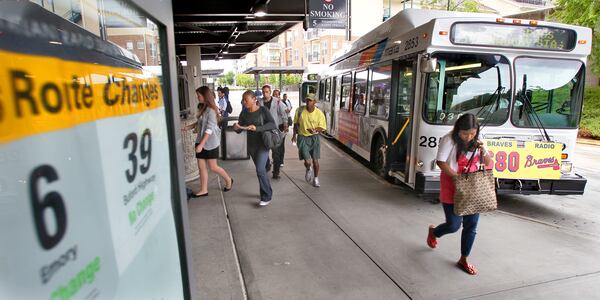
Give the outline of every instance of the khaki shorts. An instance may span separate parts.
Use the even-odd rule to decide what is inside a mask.
[[[298,139],[297,143],[299,154],[299,160],[309,160],[311,159],[316,160],[320,158],[320,136],[317,134],[310,136],[306,136],[298,135]]]

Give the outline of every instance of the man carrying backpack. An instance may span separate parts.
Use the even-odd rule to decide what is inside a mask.
[[[292,138],[292,142],[297,142],[298,151],[300,160],[304,160],[304,165],[306,169],[305,180],[310,183],[315,187],[320,187],[320,183],[318,177],[319,172],[320,144],[320,133],[326,130],[326,120],[323,112],[316,107],[316,98],[314,94],[308,94],[306,97],[306,106],[302,106],[297,109],[294,119],[294,129]]]
[[[262,87],[263,97],[259,101],[260,106],[264,106],[268,109],[280,131],[284,132],[288,131],[286,107],[284,103],[278,98],[273,97],[271,94],[271,87],[267,85]],[[282,160],[284,148],[283,147],[284,142],[278,147],[272,149],[273,167],[273,179],[280,179],[280,167],[283,162]],[[268,159],[266,168],[268,173],[269,169],[270,171],[271,164]]]

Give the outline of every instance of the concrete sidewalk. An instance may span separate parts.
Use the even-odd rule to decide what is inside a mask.
[[[190,215],[199,299],[242,299],[246,296],[251,299],[449,299],[470,298],[503,299],[543,298],[554,299],[570,297],[585,299],[597,298],[600,292],[600,236],[593,234],[586,235],[536,222],[500,211],[482,215],[471,259],[480,272],[477,276],[470,276],[455,267],[460,251],[460,232],[441,238],[437,249],[429,249],[425,243],[427,225],[441,223],[444,217],[441,206],[429,203],[403,187],[385,182],[343,152],[322,139],[321,189],[313,187],[304,181],[304,168],[297,158],[296,149],[288,143],[282,180],[272,181],[274,192],[273,202],[267,207],[258,208],[258,183],[251,161],[226,161],[221,164],[235,179],[234,189],[227,193],[220,193],[216,179],[210,180],[209,197],[190,200]]]

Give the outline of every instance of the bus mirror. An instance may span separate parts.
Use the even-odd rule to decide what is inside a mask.
[[[431,73],[435,72],[437,65],[437,60],[436,58],[428,57],[423,57],[421,61],[421,68],[420,68],[422,73]]]

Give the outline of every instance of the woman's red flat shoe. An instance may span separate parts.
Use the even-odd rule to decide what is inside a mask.
[[[433,233],[434,228],[431,224],[428,229],[427,244],[430,248],[436,248],[437,246],[437,240],[434,234]]]
[[[476,275],[477,273],[477,269],[471,264],[467,263],[463,263],[459,261],[458,263],[457,261],[457,266],[462,270],[470,275]]]

